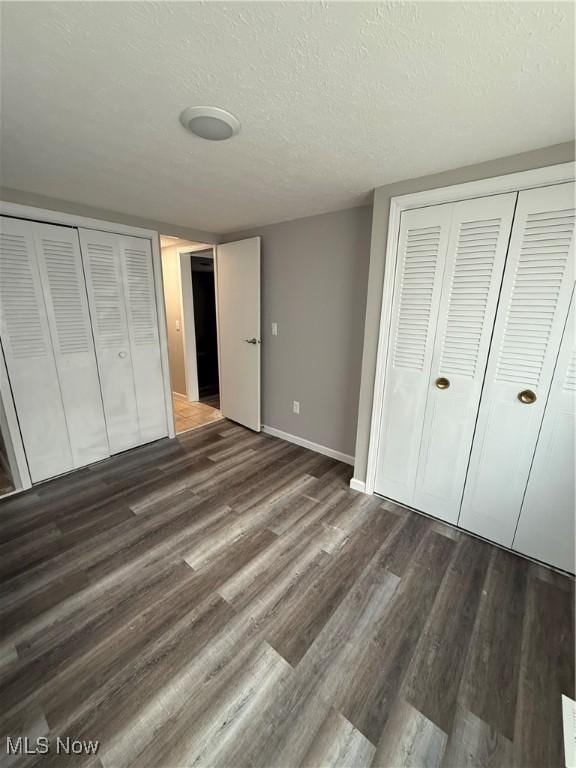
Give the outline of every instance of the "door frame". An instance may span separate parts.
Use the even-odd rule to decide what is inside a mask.
[[[30,488],[32,484],[22,438],[20,431],[2,346],[0,342],[0,425],[7,456],[6,456],[10,470],[15,490],[10,493]]]
[[[186,389],[186,397],[189,402],[199,402],[199,392],[195,327],[192,282],[191,257],[187,259],[188,255],[207,251],[211,251],[214,268],[215,296],[217,302],[216,265],[215,247],[208,244],[189,246],[180,246],[176,248],[178,263],[178,272],[182,334],[182,341],[184,356],[184,365]],[[219,360],[219,340],[217,334],[217,351]]]
[[[144,228],[26,205],[0,200],[0,215],[50,224],[54,224],[77,228],[91,229],[99,231],[138,237],[149,240],[151,245],[157,317],[158,316],[160,348],[168,437],[173,438],[175,434],[171,387],[168,358],[167,329],[162,274],[160,239],[158,231]],[[17,420],[8,418],[9,437],[12,442],[13,449],[18,456],[25,457],[24,447]],[[16,413],[9,385],[0,387],[0,400],[7,415]],[[21,485],[18,490],[24,490],[32,486],[24,457],[24,465],[18,465]]]
[[[570,162],[561,164],[484,179],[390,198],[382,298],[377,346],[376,369],[374,384],[366,475],[365,482],[352,478],[349,485],[352,489],[370,494],[374,492],[383,408],[387,383],[385,373],[388,361],[392,308],[394,296],[394,283],[397,261],[397,247],[400,229],[401,212],[411,209],[512,192],[573,181],[576,176],[576,162]],[[377,211],[375,202],[374,217],[387,215],[385,211]]]

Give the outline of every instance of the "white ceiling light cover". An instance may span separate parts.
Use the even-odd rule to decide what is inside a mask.
[[[228,139],[237,134],[240,129],[240,122],[235,116],[223,109],[217,107],[203,106],[187,107],[180,115],[180,121],[185,128],[201,138],[213,141],[219,141]]]

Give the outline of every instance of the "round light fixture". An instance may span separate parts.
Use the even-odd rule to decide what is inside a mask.
[[[187,107],[180,115],[180,121],[183,126],[198,137],[212,141],[220,141],[228,139],[237,134],[240,129],[240,122],[235,116],[225,110],[217,107],[201,106]]]

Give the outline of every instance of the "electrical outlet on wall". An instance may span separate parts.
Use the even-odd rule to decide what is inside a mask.
[[[298,401],[293,401],[293,413],[295,414],[299,414],[300,412],[300,402]]]

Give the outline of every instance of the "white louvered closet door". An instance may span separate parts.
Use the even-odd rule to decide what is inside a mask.
[[[423,432],[418,464],[413,506],[451,523],[457,523],[481,392],[514,212],[517,193],[462,201],[454,205],[430,376],[429,380]]]
[[[151,245],[149,240],[141,238],[124,236],[118,238],[122,265],[132,362],[134,374],[135,391],[141,443],[165,437],[168,433],[156,303]]]
[[[84,277],[77,230],[73,228],[36,223],[30,223],[34,238],[45,302],[74,466],[76,468],[98,461],[110,455],[108,443]]]
[[[575,572],[575,484],[576,376],[575,309],[573,295],[571,308],[560,349],[554,375],[513,544],[515,550],[573,573]]]
[[[506,546],[511,546],[543,415],[566,318],[574,279],[574,184],[562,184],[521,192],[519,196],[486,375],[459,521],[460,526]]]
[[[0,221],[0,308],[1,338],[27,460],[32,481],[37,482],[68,471],[74,468],[67,427],[35,250],[33,226],[30,222],[2,217]]]
[[[375,482],[376,492],[407,505],[413,505],[416,473],[420,448],[436,327],[453,204],[449,204],[402,212],[387,362],[386,381]]]
[[[124,293],[122,259],[119,235],[97,231],[81,229],[79,233],[100,378],[109,445],[112,454],[131,448],[141,443],[137,409],[129,330]]]

